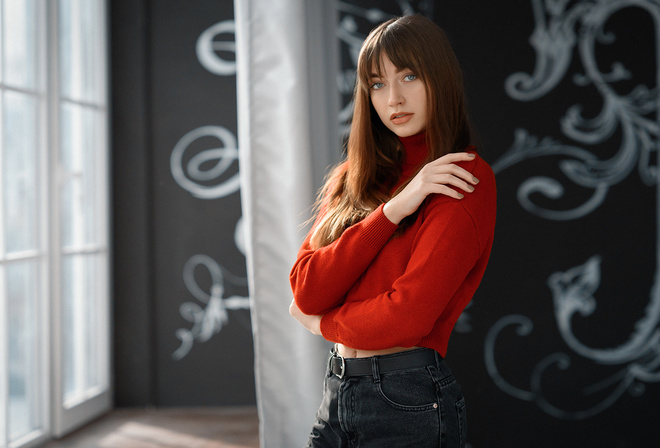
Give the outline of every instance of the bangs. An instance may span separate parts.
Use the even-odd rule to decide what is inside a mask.
[[[368,36],[361,50],[358,61],[358,77],[362,88],[368,91],[370,86],[370,81],[373,74],[382,77],[384,70],[383,57],[388,58],[398,70],[409,69],[424,82],[426,78],[426,74],[419,56],[424,53],[418,38],[404,27],[398,26],[394,22],[388,26],[384,26],[378,33]]]

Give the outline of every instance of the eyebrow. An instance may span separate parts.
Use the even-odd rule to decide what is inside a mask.
[[[413,72],[413,70],[408,67],[404,67],[404,68],[400,70],[398,68],[395,74],[397,74],[397,75],[403,72],[408,71]],[[382,76],[377,73],[373,72],[370,74],[370,78],[381,78]]]

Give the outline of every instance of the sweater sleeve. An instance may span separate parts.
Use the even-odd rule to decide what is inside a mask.
[[[321,322],[321,330],[325,339],[359,349],[372,350],[401,346],[408,347],[416,345],[431,331],[437,321],[447,309],[458,305],[453,299],[460,288],[465,287],[465,282],[480,281],[481,274],[470,275],[482,252],[482,244],[476,222],[460,201],[450,200],[440,200],[427,209],[413,245],[410,259],[403,274],[395,280],[390,290],[364,300],[347,302],[325,314]]]
[[[385,216],[382,205],[363,220],[346,229],[340,237],[329,245],[316,249],[310,247],[311,232],[304,241],[290,274],[290,282],[296,303],[302,312],[309,315],[320,315],[341,304],[346,294],[394,233],[398,227]]]

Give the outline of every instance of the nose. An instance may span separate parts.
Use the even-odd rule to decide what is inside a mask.
[[[392,107],[398,106],[404,102],[404,98],[400,89],[396,84],[395,84],[390,87],[388,99],[388,105]]]

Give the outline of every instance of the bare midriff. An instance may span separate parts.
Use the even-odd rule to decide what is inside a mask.
[[[341,356],[345,358],[363,358],[381,355],[384,355],[407,351],[419,348],[420,347],[396,347],[380,350],[363,350],[350,348],[345,346],[341,344],[336,344],[337,353]]]

